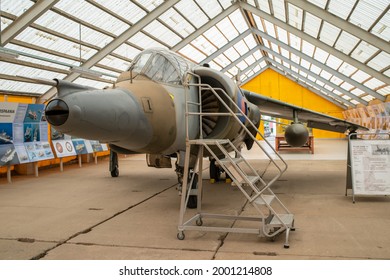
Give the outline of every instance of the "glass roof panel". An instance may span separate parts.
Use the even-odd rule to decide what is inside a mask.
[[[238,8],[237,10],[230,14],[229,17],[230,20],[238,31],[240,33],[241,33],[245,32],[248,28],[248,26],[245,20],[242,15],[241,11]]]
[[[375,69],[375,70],[382,71],[382,70],[390,65],[390,54],[383,51],[371,60],[369,61],[367,65]]]
[[[175,6],[186,19],[198,28],[205,24],[208,20],[207,16],[203,13],[197,4],[192,0],[187,0],[185,1],[179,1]]]
[[[159,19],[160,19],[178,33],[185,38],[186,37],[195,31],[195,28],[186,20],[175,10],[171,8],[166,12],[159,17]]]
[[[85,21],[95,26],[108,31],[116,35],[119,35],[129,28],[127,24],[115,17],[111,15],[91,4],[86,1],[66,1],[62,0],[57,3],[55,7],[83,21]]]
[[[219,71],[223,68],[222,67],[214,62],[215,61],[210,61],[209,64],[212,69],[215,69]]]
[[[178,52],[180,53],[187,58],[192,61],[199,63],[206,58],[206,56],[198,50],[191,45],[187,45]]]
[[[311,63],[309,62],[304,59],[302,59],[301,62],[301,66],[302,66],[307,69],[310,69]]]
[[[46,27],[61,34],[63,34],[79,41],[81,37],[81,42],[85,42],[101,47],[103,47],[109,43],[113,40],[113,38],[90,28],[84,25],[80,25],[80,24],[63,16],[58,14],[51,11],[47,11],[44,15],[37,19],[35,23],[42,26]],[[81,28],[81,34],[79,33]]]
[[[305,33],[306,33],[315,38],[317,39],[321,24],[321,19],[310,13],[306,12],[305,14],[304,29]]]
[[[138,6],[130,1],[126,0],[109,0],[111,1],[103,0],[93,0],[103,6],[104,6],[115,13],[116,14],[125,19],[131,23],[134,24],[144,17],[146,14],[146,12]]]
[[[287,31],[282,28],[278,27],[276,27],[277,34],[278,40],[286,44],[288,44],[288,38]]]
[[[373,78],[368,81],[364,83],[364,85],[371,89],[376,90],[376,89],[381,87],[385,85],[386,84],[381,81],[375,78]]]
[[[344,75],[349,77],[353,73],[358,69],[353,66],[345,62],[340,66],[339,71],[340,73],[344,74]]]
[[[240,41],[234,45],[234,47],[241,56],[247,53],[249,50],[248,46],[247,46],[243,40]]]
[[[22,41],[23,41],[36,46],[45,48],[69,55],[79,58],[80,56],[80,48],[79,44],[74,43],[64,39],[51,34],[28,27],[21,33],[15,38]],[[98,51],[85,46],[81,46],[81,58],[88,59]]]
[[[236,38],[239,34],[235,27],[233,25],[231,21],[227,18],[226,18],[218,22],[216,26],[217,26],[219,30],[224,30],[223,35],[230,41]]]
[[[104,65],[121,70],[122,71],[127,71],[125,70],[129,69],[130,63],[121,59],[115,57],[111,55],[104,57],[99,63],[103,65]]]
[[[230,64],[232,62],[223,54],[220,55],[214,59],[214,62],[221,66],[223,68]]]
[[[321,75],[321,77],[327,80],[329,80],[331,78],[332,74],[324,70],[322,70]]]
[[[387,41],[390,41],[390,13],[386,13],[386,14],[374,27],[371,32],[375,35]]]
[[[266,20],[263,20],[265,29],[267,31],[265,31],[266,33],[274,38],[276,38],[275,28],[274,24],[273,24]]]
[[[362,83],[371,77],[371,76],[364,72],[360,70],[359,69],[356,73],[351,76],[351,78],[360,83]]]
[[[95,88],[103,88],[107,86],[111,86],[111,84],[110,83],[106,83],[99,81],[88,79],[83,77],[79,77],[73,82],[75,83],[83,85],[88,86]]]
[[[301,39],[300,37],[293,35],[295,34],[290,33],[289,35],[290,39],[290,46],[300,51],[301,49]]]
[[[215,52],[217,51],[217,49],[214,45],[210,43],[210,41],[205,38],[205,37],[201,35],[191,42],[191,44],[200,50],[208,55],[210,55]]]
[[[133,47],[128,44],[125,43],[125,44],[120,45],[117,49],[113,51],[113,52],[129,59],[133,60],[138,53],[139,55],[140,50]]]
[[[378,0],[374,1],[370,0],[360,0],[350,18],[350,22],[364,29],[364,30],[368,30],[375,22],[384,10],[390,3],[386,0]]]
[[[251,49],[255,48],[257,44],[256,43],[256,42],[253,37],[253,35],[248,35],[248,36],[244,38],[245,43],[246,43],[249,48],[250,49]]]
[[[209,18],[213,18],[222,12],[222,8],[219,4],[217,0],[196,0],[196,1],[202,8],[207,14]]]
[[[172,47],[181,41],[181,38],[168,28],[156,20],[152,22],[144,28],[145,31],[151,35],[165,42],[168,46]]]
[[[383,88],[382,88],[378,90],[378,94],[379,93],[385,96],[389,94],[390,94],[390,86],[388,86]]]
[[[236,50],[236,49],[232,47],[230,48],[224,52],[224,55],[231,61],[233,61],[239,58],[240,56],[240,55]]]
[[[224,45],[228,43],[228,41],[224,35],[215,27],[212,27],[203,34],[203,36],[204,36],[215,45],[220,48],[224,46]]]
[[[349,91],[354,87],[352,85],[346,82],[345,82],[341,84],[340,87],[348,91]]]
[[[144,7],[149,11],[151,11],[158,7],[158,6],[164,2],[163,0],[134,0]]]
[[[261,60],[259,59],[263,58],[263,54],[258,50],[259,51],[255,51],[253,54],[253,56],[254,56],[256,60]]]
[[[288,5],[289,17],[289,24],[294,27],[300,30],[302,29],[302,24],[303,10],[289,3]]]
[[[208,40],[213,42],[213,44],[220,48],[227,44],[228,42],[228,41],[224,35],[214,26],[208,30],[203,34]]]
[[[257,0],[257,1],[259,5],[260,10],[261,10],[269,14],[270,14],[270,12],[269,1],[267,0]]]
[[[378,50],[379,49],[371,45],[364,41],[362,41],[353,52],[352,51],[351,57],[354,58],[359,61],[364,63],[365,62],[375,54]]]
[[[13,80],[4,80],[0,79],[0,87],[1,91],[6,92],[10,92],[14,91],[14,92],[35,93],[42,94],[49,90],[51,88],[50,86],[34,84],[30,83],[11,81]]]
[[[249,65],[251,65],[256,62],[256,60],[253,55],[252,55],[248,57],[243,60]]]
[[[326,5],[328,0],[308,0],[308,2],[310,2],[314,4],[315,5],[319,6],[321,8],[325,8]]]
[[[303,40],[302,43],[302,52],[307,55],[311,57],[313,57],[314,52],[315,50],[315,46],[311,44],[306,41]]]
[[[20,16],[28,10],[34,4],[32,1],[20,0],[2,0],[1,3],[1,10],[8,13],[12,14],[19,17]]]
[[[320,35],[320,37],[319,39],[323,42],[331,46],[333,46],[336,40],[339,33],[340,33],[341,29],[325,21],[324,21]]]
[[[154,40],[148,36],[141,32],[139,32],[136,34],[127,41],[143,49],[153,48],[156,47],[161,48],[165,48],[165,46]]]
[[[331,0],[328,7],[328,11],[337,16],[345,20],[349,15],[351,11],[357,0],[341,0],[343,1],[335,0]]]
[[[226,9],[232,5],[232,1],[230,0],[219,0],[219,2],[222,6],[225,10]]]
[[[314,53],[314,58],[318,61],[322,63],[325,63],[328,58],[329,55],[330,54],[325,51],[319,48],[316,48],[315,55]]]
[[[357,43],[358,44],[360,40],[360,39],[344,31],[343,30],[340,36],[335,45],[335,48],[348,55],[355,47]]]
[[[285,22],[286,20],[285,8],[284,3],[285,5],[284,0],[271,0],[273,8],[274,14],[275,17]]]

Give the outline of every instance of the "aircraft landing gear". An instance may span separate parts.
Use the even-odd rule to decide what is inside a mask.
[[[184,171],[182,167],[181,167],[176,163],[176,171],[178,178],[178,182],[179,184],[178,189],[180,194],[183,195],[181,192],[182,190],[183,179]],[[188,200],[187,207],[188,208],[192,209],[197,208],[197,195],[190,195]],[[197,189],[198,183],[198,176],[199,175],[195,174],[190,190]],[[189,183],[191,182],[191,178],[193,174],[193,170],[191,168],[189,172],[189,177],[187,182]]]
[[[117,177],[119,176],[119,172],[118,157],[117,153],[111,150],[110,151],[110,167],[109,171],[110,171],[112,177]]]

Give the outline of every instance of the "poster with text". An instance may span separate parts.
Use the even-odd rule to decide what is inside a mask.
[[[354,194],[361,195],[390,195],[390,140],[352,140],[350,147],[351,155],[352,181],[354,192]]]

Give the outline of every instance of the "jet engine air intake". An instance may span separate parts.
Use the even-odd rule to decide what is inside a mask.
[[[56,126],[60,126],[64,124],[67,120],[69,116],[69,109],[66,103],[63,101],[59,99],[55,99],[51,101],[50,101],[47,106],[45,111],[45,115],[49,123]]]
[[[217,138],[224,137],[229,129],[230,124],[228,116],[203,115],[202,120],[202,133],[205,138]],[[233,97],[234,93],[234,89],[226,78],[216,71],[212,69],[204,67],[196,68],[194,72],[201,77],[201,84],[206,84],[215,89],[223,89],[229,96]],[[210,89],[206,88],[202,90],[201,95],[202,102],[201,107],[202,113],[228,113],[227,109]],[[224,94],[222,94],[220,90],[216,90],[217,94],[223,99],[226,104],[232,108],[233,105],[229,102]]]

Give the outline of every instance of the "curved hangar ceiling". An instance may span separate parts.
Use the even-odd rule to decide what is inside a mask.
[[[152,47],[162,47],[172,50],[197,63],[208,63],[232,78],[238,75],[242,84],[270,68],[309,88],[316,93],[344,108],[364,104],[375,98],[383,101],[390,92],[390,0],[250,0],[246,1],[218,0],[110,0],[47,0],[43,1],[17,0],[0,0],[1,20],[0,79],[0,91],[9,94],[37,96],[42,103],[57,92],[49,86],[30,83],[27,78],[63,79],[81,84],[102,88],[113,83],[118,75],[129,67],[132,60],[140,51]]]

